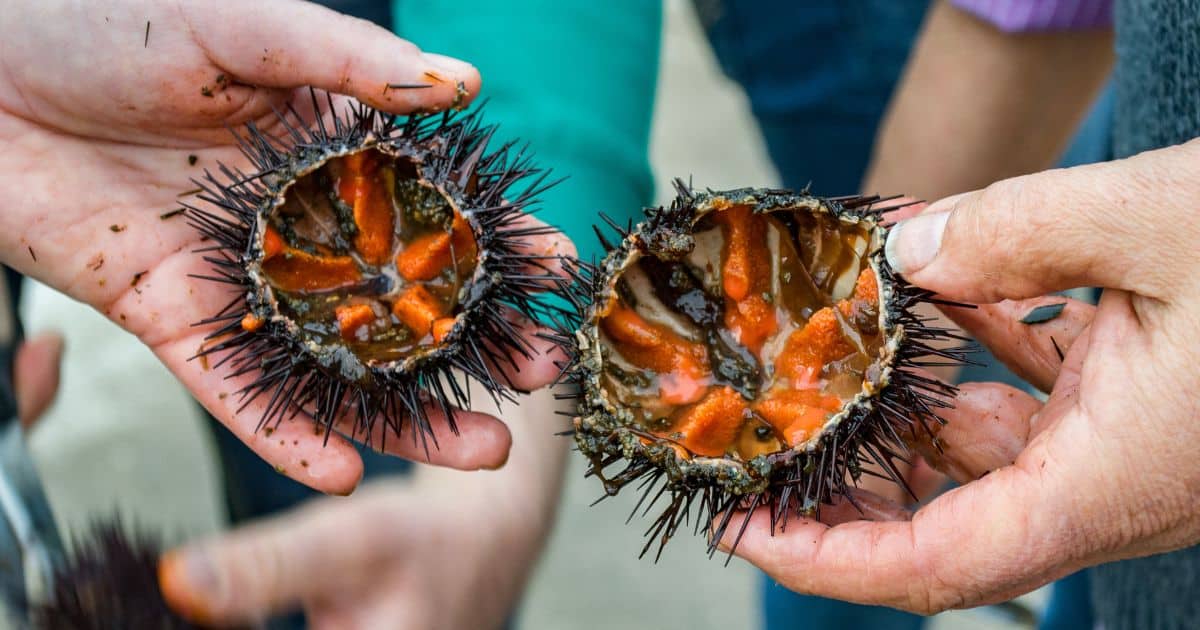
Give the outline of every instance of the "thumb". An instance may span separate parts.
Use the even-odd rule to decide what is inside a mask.
[[[299,608],[302,604],[334,595],[331,590],[353,592],[370,584],[374,568],[388,562],[390,542],[401,537],[395,509],[384,500],[387,494],[368,491],[351,499],[338,497],[325,498],[274,519],[242,528],[212,540],[167,552],[159,562],[159,580],[164,597],[175,611],[196,623],[217,625],[256,623],[274,614]]]
[[[290,0],[263,0],[256,2],[203,3],[181,3],[194,38],[216,64],[228,70],[241,81],[265,87],[288,88],[311,86],[333,93],[348,95],[379,109],[401,114],[416,110],[439,110],[468,102],[480,89],[480,75],[473,66],[457,59],[423,52],[415,45],[370,22],[338,13],[313,3]],[[420,85],[420,89],[403,88]]]
[[[980,190],[937,201],[916,217],[897,223],[888,234],[885,252],[889,264],[911,282],[955,300],[977,303],[1029,298],[1084,285],[1120,289],[1151,297],[1164,297],[1173,284],[1170,277],[1180,265],[1163,263],[1162,256],[1194,256],[1189,222],[1181,219],[1194,212],[1181,206],[1196,199],[1198,186],[1188,166],[1200,158],[1200,145],[1191,143],[1112,162],[1043,172],[1002,181]]]

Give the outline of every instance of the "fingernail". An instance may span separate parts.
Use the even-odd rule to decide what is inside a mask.
[[[900,222],[890,229],[885,246],[885,256],[892,268],[903,276],[919,271],[928,265],[937,255],[950,212],[925,213]]]
[[[463,80],[467,75],[476,73],[473,65],[455,58],[434,53],[422,53],[423,59],[430,65],[437,69],[453,75],[455,80]],[[444,77],[449,79],[452,77]]]

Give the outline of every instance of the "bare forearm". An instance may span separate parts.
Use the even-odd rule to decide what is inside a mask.
[[[876,140],[876,149],[862,189],[873,192],[903,193],[928,199],[979,188],[999,179],[1050,168],[1061,153],[1108,75],[1113,60],[1111,32],[1097,31],[1008,35],[942,1],[932,7]]]

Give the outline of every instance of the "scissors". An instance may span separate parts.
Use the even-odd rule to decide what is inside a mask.
[[[14,359],[23,334],[4,268],[0,265],[0,515],[4,516],[0,524],[0,593],[12,594],[17,619],[26,618],[28,603],[51,596],[54,570],[64,557],[64,548],[39,476],[32,460],[18,414],[14,377]]]

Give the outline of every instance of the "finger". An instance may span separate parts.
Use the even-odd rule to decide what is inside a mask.
[[[829,505],[821,505],[820,510],[820,522],[830,526],[859,520],[876,521],[898,521],[911,519],[912,512],[898,503],[886,497],[861,489],[851,489],[848,497],[839,496]]]
[[[1064,357],[1081,333],[1093,320],[1096,310],[1095,306],[1076,300],[1055,296],[1044,296],[1026,300],[1007,300],[993,304],[982,305],[973,309],[948,307],[942,311],[981,343],[989,348],[993,355],[1020,377],[1042,391],[1049,392],[1057,378]],[[1054,311],[1061,304],[1061,312],[1048,321],[1034,321]]]
[[[891,606],[923,614],[1002,601],[1062,576],[1076,568],[1056,544],[1061,535],[1062,518],[1052,510],[1031,510],[1027,506],[1043,504],[1062,489],[1027,482],[1032,472],[1009,467],[969,485],[946,493],[915,514],[911,521],[876,522],[857,520],[832,527],[809,519],[793,519],[785,531],[771,532],[769,510],[761,509],[751,516],[734,553],[757,566],[792,591],[866,604]],[[739,528],[730,527],[720,545],[723,550],[732,546]],[[1013,513],[1023,515],[1014,526]]]
[[[277,518],[232,531],[217,538],[165,553],[159,564],[159,579],[164,596],[171,606],[186,617],[203,624],[226,624],[256,622],[274,613],[287,611],[306,601],[328,596],[331,590],[353,592],[367,588],[375,566],[394,561],[394,549],[402,544],[406,530],[402,510],[396,509],[394,492],[365,492],[350,502],[328,498]]]
[[[1023,391],[1001,383],[967,383],[960,385],[953,407],[939,412],[946,424],[930,423],[928,432],[919,426],[910,437],[910,446],[916,450],[929,465],[959,483],[966,483],[979,478],[991,471],[1012,464],[1029,441],[1031,418],[1041,410],[1042,403]]]
[[[898,198],[880,202],[872,205],[872,209],[882,212],[882,225],[889,226],[899,221],[918,215],[928,207],[929,203],[911,197],[903,196]]]
[[[1118,288],[1165,299],[1174,284],[1170,278],[1180,265],[1162,264],[1160,258],[1182,244],[1183,235],[1155,217],[1166,208],[1184,210],[1168,191],[1194,188],[1187,170],[1178,168],[1178,162],[1191,163],[1200,146],[1191,144],[1146,153],[1119,161],[1044,172],[1002,181],[976,192],[936,202],[918,216],[896,225],[889,234],[885,250],[890,264],[913,283],[959,301],[986,303],[1007,299],[1029,298],[1080,286]]]
[[[958,432],[940,436],[949,442],[947,458],[966,485],[943,494],[915,514],[911,522],[844,522],[835,527],[805,519],[790,523],[786,532],[771,532],[769,514],[753,514],[735,551],[792,590],[861,603],[892,606],[924,614],[1003,601],[1065,575],[1080,567],[1076,550],[1062,543],[1073,526],[1057,509],[1032,510],[1027,507],[1059,503],[1077,494],[1077,484],[1046,463],[1054,457],[1024,447],[1040,427],[1052,426],[1079,411],[1076,402],[1082,360],[1088,349],[1091,328],[1084,331],[1068,354],[1049,401],[1038,410],[1037,400],[999,384],[967,384],[942,431],[956,426]],[[736,543],[732,527],[720,544],[726,550]],[[1024,516],[1015,522],[1011,516],[1017,512]],[[981,480],[969,480],[990,470]]]
[[[52,403],[59,387],[61,359],[64,346],[63,337],[56,333],[44,333],[24,342],[18,350],[15,359],[14,376],[20,422],[27,428],[33,425]]]
[[[471,64],[440,55],[422,52],[417,46],[368,21],[346,16],[312,3],[287,0],[270,0],[248,3],[180,3],[194,38],[215,64],[229,71],[240,82],[278,88],[314,86],[331,92],[350,95],[377,108],[394,113],[407,113],[416,110],[435,111],[467,103],[480,91],[480,74]],[[430,86],[409,89],[401,86]]]
[[[911,484],[912,465],[902,460],[898,460],[893,463],[896,472],[906,481],[904,485],[895,482],[890,475],[882,474],[862,475],[857,481],[857,488],[861,490],[898,504],[906,503],[914,500],[909,493],[910,489],[919,500],[922,496]],[[871,467],[876,474],[882,472]]]
[[[524,340],[519,348],[513,348],[511,343],[501,346],[493,342],[485,342],[504,359],[496,362],[494,366],[501,373],[501,377],[515,389],[527,393],[552,384],[561,374],[561,365],[566,365],[567,357],[560,345],[548,340],[554,331],[522,316],[517,316],[512,324],[512,335]]]
[[[355,432],[355,421],[348,419],[340,420],[336,428],[357,441],[361,441],[383,452],[422,463],[462,470],[497,470],[506,464],[513,439],[507,425],[492,415],[459,409],[454,412],[454,421],[457,432],[452,431],[443,411],[438,406],[426,406],[426,413],[431,433],[425,434],[416,429],[408,418],[403,419],[402,431],[396,435],[394,427],[381,422],[375,422],[370,437]]]
[[[567,273],[564,267],[565,262],[577,259],[577,250],[573,242],[558,229],[542,221],[534,214],[515,215],[511,223],[502,227],[506,234],[506,244],[523,262],[520,272],[531,277],[529,287],[533,290],[547,290],[556,288],[558,284],[557,279],[566,277]]]
[[[237,393],[254,381],[255,375],[249,374],[228,379],[229,369],[213,370],[209,359],[191,359],[205,344],[203,332],[151,347],[159,357],[212,415],[260,457],[275,467],[276,471],[318,491],[331,494],[346,495],[353,491],[361,479],[363,471],[361,457],[353,444],[336,434],[327,436],[323,429],[315,430],[312,422],[301,418],[286,420],[273,427],[260,427],[270,396],[262,396],[247,404]]]
[[[858,480],[857,488],[887,500],[898,506],[912,506],[916,497],[915,503],[920,504],[932,497],[948,483],[948,476],[933,468],[914,452],[910,463],[898,459],[893,464],[897,472],[905,479],[905,485],[898,484],[888,474],[864,475]]]
[[[366,630],[387,628],[398,630],[425,630],[439,627],[438,620],[446,618],[446,611],[436,611],[437,603],[430,601],[413,601],[414,597],[401,597],[391,594],[391,596],[377,598],[368,605],[353,606],[347,617],[349,625],[335,626],[326,626],[332,630],[342,630],[347,628],[357,630]],[[487,626],[471,626],[484,630]]]
[[[545,327],[546,321],[534,322],[510,308],[500,325],[506,329],[498,332],[495,339],[483,339],[496,360],[489,360],[491,367],[500,372],[500,378],[518,390],[528,392],[551,384],[560,373],[559,364],[566,359],[558,345],[544,339],[551,331]],[[500,227],[505,233],[503,246],[516,256],[518,268],[506,270],[518,290],[534,294],[561,287],[569,275],[565,266],[578,257],[574,243],[560,231],[530,214],[514,215],[511,222]],[[544,305],[543,297],[534,297],[534,301]],[[532,310],[537,311],[541,306],[533,303]]]
[[[933,496],[939,491],[945,488],[949,482],[948,476],[934,468],[922,458],[916,457],[911,469],[908,482],[914,493],[922,502]]]

